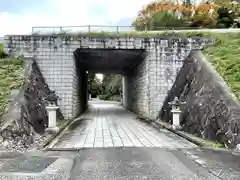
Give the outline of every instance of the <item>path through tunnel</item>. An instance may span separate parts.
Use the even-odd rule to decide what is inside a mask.
[[[137,93],[140,87],[144,88],[144,84],[147,84],[144,81],[144,60],[147,54],[147,52],[143,49],[85,49],[79,48],[74,51],[74,60],[75,64],[74,68],[73,93],[73,101],[72,103],[73,117],[76,117],[86,110],[88,106],[88,74],[92,73],[111,74],[118,74],[122,75],[123,79],[122,83],[123,95],[123,104],[125,108],[138,113],[139,108],[144,108],[142,107],[136,107],[137,103],[133,102],[140,99],[138,98],[143,95]]]

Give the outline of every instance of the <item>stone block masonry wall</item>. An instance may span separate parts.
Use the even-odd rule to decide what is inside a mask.
[[[170,42],[167,38],[162,40],[157,44],[153,41],[149,43],[149,45],[145,47],[146,53],[145,59],[136,67],[131,76],[127,77],[129,85],[128,93],[130,94],[127,103],[131,110],[141,115],[146,116],[153,119],[157,118],[159,111],[160,110],[168,92],[172,86],[174,82],[178,72],[182,66],[185,57],[187,56],[191,49],[195,49],[197,48],[196,44],[192,46],[191,41],[183,46],[176,41]]]
[[[149,112],[148,117],[153,119],[157,118],[160,109],[166,97],[166,95],[172,86],[174,82],[178,72],[182,66],[184,59],[191,50],[190,43],[183,48],[173,44],[163,43],[162,45],[155,47],[150,47],[148,50],[149,54],[148,59],[148,67],[147,71],[149,75],[148,80],[149,100]]]
[[[39,65],[42,73],[46,81],[50,88],[55,90],[62,100],[60,102],[60,106],[65,118],[73,118],[77,113],[77,108],[86,106],[86,98],[82,97],[87,95],[85,88],[85,78],[81,77],[86,75],[83,69],[78,76],[76,72],[77,67],[74,61],[73,52],[79,48],[90,48],[94,49],[98,48],[103,49],[146,49],[146,57],[144,61],[139,64],[134,73],[135,76],[131,76],[127,77],[129,85],[128,84],[129,93],[128,104],[132,105],[128,107],[138,113],[143,114],[152,118],[155,118],[157,113],[161,107],[168,90],[169,90],[176,76],[177,69],[182,65],[182,56],[186,57],[186,53],[179,53],[178,49],[191,49],[200,48],[209,40],[205,38],[192,38],[184,39],[173,37],[162,37],[160,36],[155,38],[143,37],[90,37],[79,35],[34,35],[30,36],[15,35],[5,36],[4,48],[7,53],[19,55],[21,54],[27,57],[34,57]],[[76,99],[78,95],[82,96],[80,100]],[[80,87],[78,92],[75,88]],[[80,81],[80,85],[78,86],[78,81]]]
[[[141,62],[137,66],[133,71],[133,73],[127,76],[128,82],[127,80],[128,86],[127,84],[128,90],[127,88],[128,98],[128,102],[127,102],[129,109],[136,113],[140,115],[147,116],[149,115],[149,100],[148,81],[148,67],[147,69],[148,61],[148,54],[147,57]]]
[[[76,112],[73,112],[73,101],[74,93],[76,94],[73,87],[77,80],[76,77],[76,67],[74,62],[73,51],[77,48],[72,45],[72,48],[65,44],[59,44],[59,41],[54,41],[50,38],[45,36],[36,38],[36,39],[31,36],[15,36],[7,39],[7,41],[13,45],[9,45],[5,46],[10,53],[17,55],[21,54],[27,57],[34,57],[37,62],[42,73],[46,81],[50,88],[56,90],[57,95],[62,99],[59,102],[60,108],[63,114],[66,119],[71,118],[75,115]],[[78,102],[74,102],[75,104]]]
[[[75,56],[73,62],[74,62],[72,71],[73,77],[72,92],[73,92],[72,97],[72,116],[75,117],[79,115],[79,111],[78,108],[79,110],[81,105],[80,98],[80,92],[81,94],[80,87],[80,78],[79,73],[77,67],[78,69],[78,63],[75,58]]]
[[[63,113],[66,119],[67,118],[71,118],[72,116],[72,107],[73,87],[73,83],[75,72],[73,54],[68,48],[60,48],[56,49],[55,47],[50,45],[50,46],[43,47],[38,49],[38,52],[36,52],[36,61],[37,61],[44,76],[51,89],[54,89],[61,99],[59,102],[59,104]]]

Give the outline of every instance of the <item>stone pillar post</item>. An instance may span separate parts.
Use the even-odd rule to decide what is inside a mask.
[[[56,111],[59,107],[54,105],[52,106],[47,106],[46,108],[48,112],[48,129],[47,127],[46,131],[52,133],[56,133],[60,130],[59,129],[56,124],[57,119],[56,118]]]
[[[180,113],[181,115],[180,105],[186,104],[186,102],[182,102],[177,98],[179,97],[174,97],[174,100],[172,102],[168,102],[168,104],[172,106],[172,111],[171,109],[172,115],[172,126],[174,130],[179,129],[181,129],[180,120]]]
[[[181,110],[177,109],[173,109],[172,111],[171,109],[172,114],[172,118],[173,122],[172,126],[174,130],[179,129],[180,129],[181,125],[180,127],[180,118]]]

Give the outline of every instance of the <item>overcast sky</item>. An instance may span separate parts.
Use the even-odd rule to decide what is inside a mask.
[[[90,25],[117,25],[115,24],[124,25],[130,25],[132,21],[136,16],[138,11],[147,3],[151,2],[151,0],[0,0],[0,21],[1,25],[0,30],[0,37],[6,34],[18,34],[31,33],[31,26],[67,26]]]

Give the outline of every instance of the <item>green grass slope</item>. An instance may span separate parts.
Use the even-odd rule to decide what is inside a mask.
[[[240,33],[225,34],[221,33],[223,34],[211,34],[212,36],[216,38],[216,42],[214,46],[209,47],[204,50],[204,54],[207,55],[208,59],[227,83],[230,88],[231,88],[232,92],[236,95],[239,100],[240,98]]]
[[[24,77],[24,73],[23,75],[24,69],[24,60],[20,58],[8,57],[6,58],[0,58],[0,115],[2,115],[6,109],[8,105],[9,95],[10,95],[12,90],[15,89],[19,89],[23,83]],[[1,51],[2,45],[0,45],[0,52]]]

